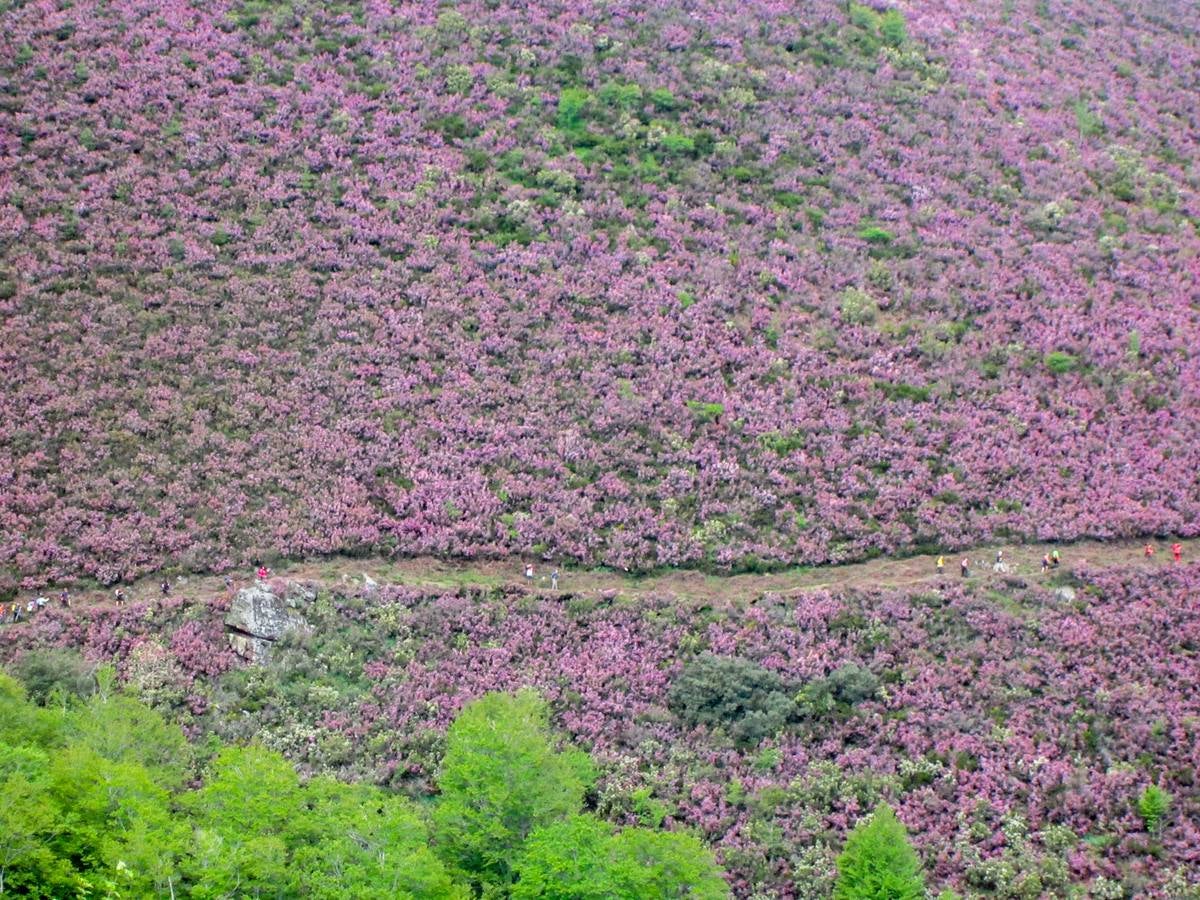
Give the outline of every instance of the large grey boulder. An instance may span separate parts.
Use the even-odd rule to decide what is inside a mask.
[[[280,593],[276,593],[268,584],[258,583],[238,591],[225,618],[231,648],[240,655],[256,663],[266,662],[272,643],[287,634],[306,629],[309,625],[298,608],[313,600],[316,592],[310,586],[290,584]]]

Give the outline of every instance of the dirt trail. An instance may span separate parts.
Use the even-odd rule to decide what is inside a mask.
[[[720,600],[754,597],[766,592],[785,594],[827,588],[908,587],[937,581],[936,554],[880,559],[856,563],[793,568],[768,574],[715,575],[682,568],[638,577],[604,569],[560,568],[559,592],[575,594],[619,593],[628,595],[669,594],[685,598]],[[360,581],[365,574],[382,583],[398,583],[432,588],[489,587],[524,583],[522,558],[494,561],[456,561],[421,557],[404,559],[348,558],[283,563],[271,575],[328,584]],[[1039,572],[1042,555],[1059,549],[1063,570],[1083,565],[1151,570],[1173,565],[1170,550],[1171,540],[1150,541],[1157,552],[1148,560],[1143,554],[1144,541],[1083,541],[1067,544],[995,544],[947,555],[944,579],[960,580],[959,560],[969,557],[971,582],[1004,577],[992,569],[1000,549],[1009,574],[1034,583],[1054,575]],[[171,595],[201,599],[225,593],[225,577],[201,575],[172,580]],[[124,588],[129,601],[159,596],[161,578],[148,577]],[[109,603],[112,599],[112,590],[71,591],[74,604]],[[534,588],[549,592],[552,565],[541,563],[535,565]],[[1200,555],[1200,538],[1182,539],[1184,563]],[[233,575],[235,590],[254,580],[252,571]],[[57,604],[57,588],[40,591]]]

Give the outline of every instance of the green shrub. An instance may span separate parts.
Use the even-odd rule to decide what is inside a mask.
[[[842,318],[849,324],[868,324],[874,321],[878,313],[878,306],[872,297],[866,292],[858,288],[847,288],[842,295],[840,309]]]
[[[754,746],[783,729],[794,716],[795,706],[783,681],[778,675],[747,659],[703,654],[688,663],[672,683],[668,697],[668,707],[688,727],[703,725],[710,728],[721,728],[741,746]]]
[[[659,111],[669,111],[677,108],[679,104],[678,101],[669,89],[663,88],[657,88],[650,91],[649,95],[649,99],[652,105]]]
[[[804,448],[807,444],[807,434],[797,431],[785,434],[777,432],[762,435],[760,439],[764,446],[781,456],[785,456],[796,450]]]
[[[451,93],[462,95],[469,93],[474,81],[474,75],[469,67],[462,65],[452,65],[447,71],[445,78],[446,89]]]
[[[1078,361],[1077,357],[1063,351],[1052,351],[1046,355],[1044,361],[1047,368],[1054,374],[1059,375],[1069,372],[1076,368]]]
[[[871,244],[878,245],[886,245],[891,243],[894,239],[894,235],[890,232],[878,226],[871,225],[860,229],[857,235],[859,238]]]
[[[580,128],[583,122],[585,109],[589,102],[590,96],[587,91],[579,88],[566,88],[560,92],[557,107],[557,124],[560,129],[571,131]]]
[[[515,863],[520,877],[510,893],[514,900],[541,900],[545,898],[656,897],[686,897],[698,900],[725,900],[730,891],[710,851],[695,836],[682,832],[658,832],[642,828],[627,828],[614,835],[610,825],[589,815],[577,815],[538,829],[530,837]]]
[[[468,124],[462,115],[454,114],[436,118],[430,121],[429,128],[439,133],[447,140],[460,140],[475,136],[479,131]]]
[[[876,381],[876,387],[891,401],[908,400],[914,402],[927,402],[930,397],[930,387],[920,386],[903,383],[893,383],[881,381]]]
[[[687,155],[693,153],[695,149],[695,144],[692,138],[682,134],[676,133],[668,133],[662,138],[661,145],[666,152],[672,155]]]
[[[905,18],[899,10],[889,9],[880,17],[879,30],[886,45],[893,47],[898,47],[904,44],[907,39],[907,30]]]
[[[1085,100],[1080,99],[1075,102],[1073,108],[1077,127],[1081,135],[1085,137],[1097,136],[1103,133],[1105,129],[1102,120],[1092,111]]]
[[[12,668],[13,674],[23,683],[30,699],[43,704],[55,691],[62,691],[69,695],[88,696],[94,690],[93,668],[75,651],[52,648],[27,651]]]
[[[1127,345],[1127,356],[1131,359],[1135,359],[1139,357],[1141,353],[1141,335],[1139,330],[1135,329],[1129,333]]]
[[[707,423],[712,422],[719,418],[724,412],[724,408],[723,404],[717,403],[712,403],[695,400],[689,400],[686,404],[693,414],[698,423]]]
[[[838,878],[834,892],[834,900],[924,900],[926,895],[921,863],[908,841],[906,830],[886,803],[880,803],[870,818],[860,821],[849,835],[843,853],[837,858]]]
[[[808,715],[819,715],[837,711],[848,712],[851,707],[875,696],[879,686],[879,678],[872,672],[854,663],[849,663],[840,667],[825,678],[812,681],[804,687],[797,698],[801,710]]]
[[[628,108],[632,108],[638,105],[642,98],[642,89],[636,84],[623,84],[615,82],[609,82],[602,87],[599,92],[599,99],[607,105]]]
[[[1138,796],[1136,805],[1137,811],[1145,826],[1147,831],[1152,832],[1158,831],[1171,805],[1171,795],[1156,784],[1151,784]]]
[[[849,22],[856,27],[867,31],[874,32],[879,28],[881,20],[879,13],[867,6],[852,2],[849,6]]]

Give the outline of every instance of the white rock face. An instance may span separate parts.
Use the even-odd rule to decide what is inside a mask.
[[[240,590],[235,596],[224,623],[230,630],[230,646],[238,654],[256,663],[266,662],[272,643],[290,632],[303,630],[309,626],[296,607],[311,601],[315,594],[310,587],[303,585],[289,585],[283,596],[276,595],[266,584],[259,583]]]
[[[1074,601],[1077,596],[1076,590],[1073,588],[1066,585],[1055,590],[1054,595],[1057,600],[1068,602]]]

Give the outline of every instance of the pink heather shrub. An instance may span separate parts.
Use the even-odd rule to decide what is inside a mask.
[[[951,547],[1006,536],[1047,538],[1200,532],[1200,388],[1194,104],[1199,47],[1188,3],[901,2],[902,34],[854,24],[834,0],[549,5],[468,0],[446,13],[429,4],[208,4],[31,0],[0,12],[0,580],[32,586],[84,574],[109,582],[171,566],[215,570],[280,555],[381,552],[483,556],[532,551],[623,567],[843,560],[939,541]]]

